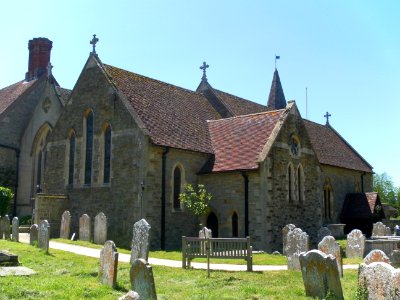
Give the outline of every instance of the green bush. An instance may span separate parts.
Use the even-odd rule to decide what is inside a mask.
[[[14,196],[10,188],[0,187],[0,215],[2,216],[6,215],[9,211],[11,202]]]

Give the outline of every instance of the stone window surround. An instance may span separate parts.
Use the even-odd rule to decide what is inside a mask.
[[[52,130],[52,126],[47,122],[46,122],[38,129],[33,141],[31,151],[31,155],[33,158],[33,167],[32,172],[33,170],[33,176],[32,195],[37,194],[35,193],[40,192],[41,188],[38,184],[39,179],[38,177],[40,173],[41,181],[42,183],[44,176],[46,158],[47,138],[49,134]],[[39,157],[40,154],[40,159]],[[39,170],[40,167],[40,172]],[[39,187],[39,192],[38,190]]]
[[[324,204],[323,202],[324,213],[323,215],[325,220],[328,221],[332,220],[333,218],[332,214],[333,210],[334,197],[333,196],[333,191],[330,178],[326,178],[325,183],[323,188],[324,194],[324,199],[323,197]],[[329,200],[329,210],[326,209],[326,205]],[[329,199],[327,199],[327,195],[329,195]]]
[[[286,181],[287,197],[287,201],[292,204],[296,203],[300,204],[305,202],[305,179],[304,170],[300,162],[296,169],[296,173],[294,172],[294,168],[292,162],[289,162],[287,168]],[[299,173],[300,175],[300,182],[299,179]],[[290,175],[290,180],[289,178]]]
[[[75,174],[76,152],[77,140],[77,136],[75,131],[73,128],[69,128],[67,134],[66,144],[65,163],[65,185],[70,187],[74,186],[76,177]],[[73,168],[72,179],[72,183],[69,182],[70,168],[70,160],[71,140],[72,136],[76,137],[75,138],[74,157],[74,162],[72,168]]]
[[[170,181],[171,189],[171,208],[172,212],[182,212],[184,211],[184,207],[181,202],[180,204],[180,208],[175,208],[174,205],[174,173],[176,168],[179,168],[181,175],[180,193],[184,190],[184,186],[186,183],[185,169],[184,169],[183,165],[179,162],[178,162],[174,164],[171,170],[171,183]]]
[[[82,150],[81,154],[82,153],[81,157],[82,163],[81,173],[82,183],[83,186],[90,187],[93,183],[93,155],[94,145],[92,145],[91,170],[91,178],[90,183],[85,183],[86,163],[86,155],[87,157],[86,151],[87,147],[86,143],[87,139],[87,118],[90,113],[92,113],[93,123],[92,128],[93,126],[93,138],[92,143],[94,143],[94,118],[95,118],[93,109],[89,108],[87,108],[83,113],[82,124],[83,122],[83,129]]]

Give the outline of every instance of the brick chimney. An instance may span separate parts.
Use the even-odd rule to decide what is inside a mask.
[[[28,81],[39,78],[41,75],[46,74],[48,65],[50,61],[50,57],[52,46],[52,41],[46,38],[34,38],[28,42],[29,55],[28,72],[26,73],[25,80]]]

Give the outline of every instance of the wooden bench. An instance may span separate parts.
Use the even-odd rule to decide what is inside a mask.
[[[195,258],[207,258],[209,263],[209,258],[243,259],[247,261],[247,271],[252,271],[252,247],[250,244],[250,237],[242,238],[209,238],[209,239],[193,237],[188,237],[182,236],[182,268],[190,267],[191,260]]]

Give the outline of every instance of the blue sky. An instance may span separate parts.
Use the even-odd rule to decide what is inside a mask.
[[[27,41],[35,37],[46,37],[53,41],[52,58],[53,72],[61,86],[72,89],[91,50],[90,40],[95,32],[100,39],[97,49],[100,59],[105,63],[193,90],[198,86],[202,75],[199,67],[205,60],[210,66],[207,75],[210,84],[216,88],[256,102],[266,104],[273,74],[275,53],[281,57],[277,64],[286,99],[295,100],[303,117],[324,125],[324,115],[327,110],[332,114],[330,123],[374,168],[377,173],[387,172],[400,187],[400,173],[398,152],[400,148],[399,130],[400,90],[400,1],[237,1],[233,0],[173,1],[132,0],[96,1],[89,0],[81,1],[23,1],[2,2],[0,73],[0,89],[24,78],[28,61]],[[306,87],[308,91],[308,104],[306,113]]]

